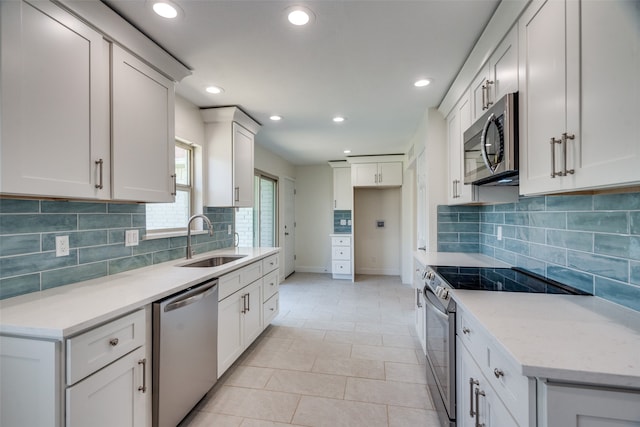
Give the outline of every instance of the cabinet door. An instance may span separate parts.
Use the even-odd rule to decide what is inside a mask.
[[[517,23],[507,34],[503,40],[489,59],[491,80],[493,83],[489,85],[489,96],[490,102],[495,102],[508,93],[517,92],[519,87],[518,80],[518,28]]]
[[[541,409],[539,416],[539,426],[544,427],[560,426],[567,427],[625,427],[640,426],[640,394],[636,391],[625,391],[602,388],[591,388],[559,384],[546,384],[541,387],[543,402],[538,402]]]
[[[149,377],[145,371],[147,364],[142,362],[145,358],[145,347],[143,346],[123,357],[75,385],[66,390],[67,420],[66,427],[82,427],[86,426],[99,427],[145,427],[147,423],[147,395],[151,393]],[[147,386],[143,391],[142,386]]]
[[[57,427],[61,425],[61,400],[59,391],[61,381],[60,364],[60,344],[56,342],[1,336],[0,341],[0,371],[1,375],[0,388],[0,426],[30,426]]]
[[[0,67],[0,81],[2,120],[0,140],[0,193],[9,194],[40,195],[52,197],[109,198],[109,116],[108,45],[98,33],[50,2],[0,1]],[[101,158],[103,173],[102,188],[95,188],[100,184],[99,167],[97,163]]]
[[[460,120],[456,106],[447,118],[447,135],[448,157],[448,175],[449,179],[447,184],[448,204],[451,205],[457,203],[460,172],[461,163],[459,159],[462,155],[460,141],[459,143],[460,127]]]
[[[402,162],[387,162],[385,163],[378,163],[378,186],[402,186],[403,177]]]
[[[580,97],[579,108],[573,99],[568,107],[580,112],[581,132],[576,132],[577,122],[574,126],[568,125],[567,132],[576,134],[576,139],[569,142],[568,150],[573,148],[574,184],[576,188],[584,188],[640,182],[640,91],[638,79],[640,75],[640,2],[631,0],[611,2],[582,1],[579,8],[570,1],[568,12],[580,13],[580,29],[567,26],[568,34],[581,34],[579,46],[581,50],[578,58],[578,50],[568,50],[568,54],[575,54],[576,58],[571,58],[567,61],[580,60]]]
[[[241,290],[219,302],[218,313],[218,377],[219,379],[222,375],[243,352],[242,312],[244,300],[243,296],[245,292]]]
[[[559,151],[550,144],[551,137],[559,139],[566,128],[566,41],[565,36],[566,20],[565,1],[534,1],[525,12],[518,23],[519,33],[519,52],[523,75],[520,89],[520,190],[522,194],[541,193],[561,190],[563,185],[561,177],[551,178],[552,170],[560,171],[561,162],[558,154],[555,165],[551,163],[551,150]]]
[[[353,190],[351,184],[351,168],[333,168],[333,174],[334,210],[353,210]]]
[[[247,287],[242,291],[245,295],[247,308],[244,313],[243,322],[243,335],[245,347],[249,345],[259,336],[263,329],[263,308],[262,285],[262,278]]]
[[[150,202],[174,202],[175,179],[174,83],[118,46],[112,45],[112,163],[113,199]]]
[[[351,171],[352,183],[354,187],[377,186],[378,168],[377,163],[363,163],[359,164],[352,164]]]
[[[464,156],[463,133],[471,124],[471,105],[469,92],[467,92],[458,103],[451,114],[448,124],[449,164],[449,183],[450,187],[449,196],[449,204],[461,204],[473,202],[473,193],[472,185],[464,185]]]
[[[252,207],[254,196],[254,135],[245,128],[234,122],[233,125],[233,172],[233,206],[238,207]]]
[[[471,102],[471,121],[472,123],[482,116],[490,105],[489,97],[487,82],[489,81],[493,81],[490,75],[490,65],[488,62],[471,84],[470,92]],[[466,129],[466,127],[461,129],[462,134]]]

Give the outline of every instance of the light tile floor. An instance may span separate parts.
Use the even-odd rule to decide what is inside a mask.
[[[296,273],[280,285],[280,314],[256,341],[224,375],[181,425],[181,427],[278,427],[288,426],[339,427],[406,427],[411,426],[438,427],[438,420],[425,384],[425,359],[413,329],[414,293],[395,276],[359,276],[356,283],[332,279],[326,274]]]

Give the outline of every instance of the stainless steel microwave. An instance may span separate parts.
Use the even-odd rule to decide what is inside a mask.
[[[503,97],[492,106],[470,127],[463,133],[464,147],[464,183],[479,185],[518,185],[518,169],[518,100],[517,93],[509,93]]]

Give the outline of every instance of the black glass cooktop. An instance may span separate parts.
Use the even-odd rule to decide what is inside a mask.
[[[516,292],[559,294],[591,295],[581,290],[552,280],[522,269],[516,268],[453,267],[449,266],[433,266],[432,269],[453,288],[458,289]]]

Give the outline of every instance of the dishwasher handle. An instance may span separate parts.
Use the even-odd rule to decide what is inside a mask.
[[[177,299],[167,304],[164,308],[164,312],[169,312],[192,304],[197,302],[202,299],[207,297],[216,292],[217,288],[217,281],[215,281],[208,286],[204,285],[191,291],[196,290],[200,291],[196,293],[186,292],[187,295],[179,295]]]

